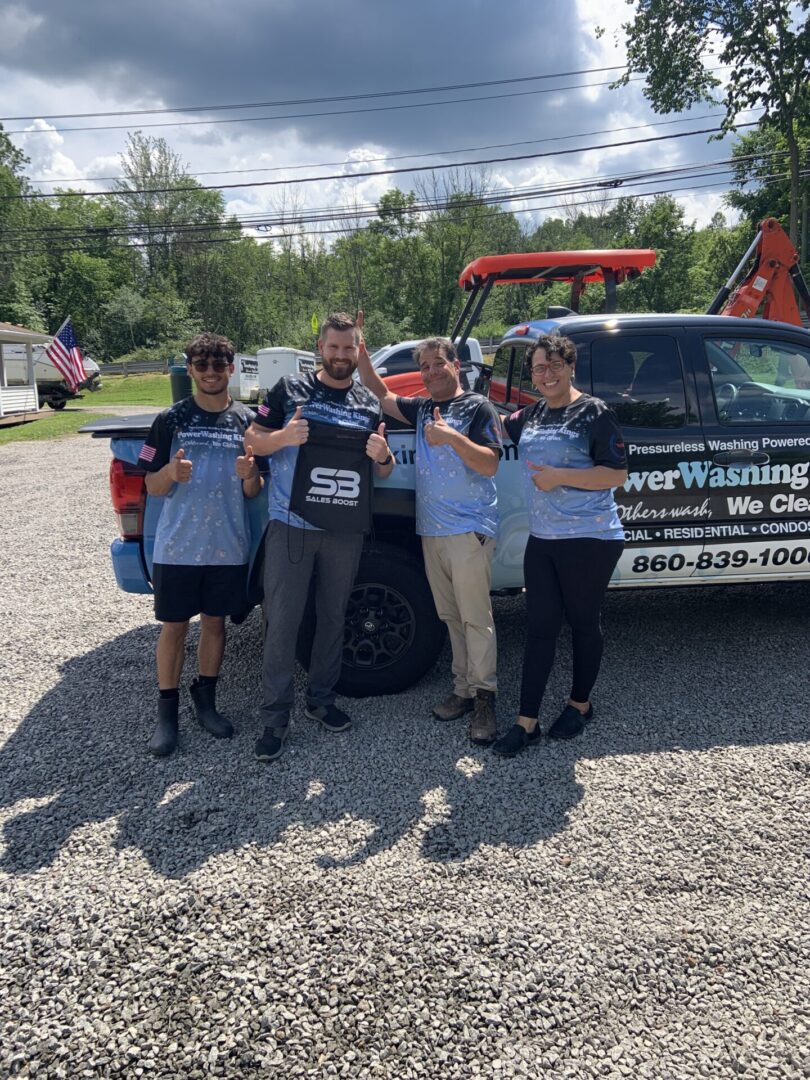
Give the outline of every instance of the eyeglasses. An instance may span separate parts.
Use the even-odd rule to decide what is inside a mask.
[[[545,364],[540,364],[532,366],[531,371],[532,375],[536,375],[539,376],[544,374],[548,371],[555,373],[559,373],[566,367],[566,363],[564,360],[558,359]]]
[[[201,373],[205,372],[211,368],[217,373],[223,373],[229,368],[230,364],[227,360],[208,360],[196,359],[190,362],[195,371]]]

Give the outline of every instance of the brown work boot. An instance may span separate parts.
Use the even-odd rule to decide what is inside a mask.
[[[476,693],[474,705],[474,714],[469,723],[469,737],[472,742],[478,745],[489,745],[496,739],[497,729],[495,705],[495,691],[479,690]]]
[[[444,721],[450,721],[458,719],[473,709],[474,705],[474,699],[462,697],[453,692],[443,701],[435,706],[432,711],[434,716],[438,719]]]

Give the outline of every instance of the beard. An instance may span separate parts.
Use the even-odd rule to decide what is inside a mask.
[[[356,362],[351,360],[335,360],[327,359],[322,357],[322,366],[331,379],[340,381],[351,378],[357,366]]]

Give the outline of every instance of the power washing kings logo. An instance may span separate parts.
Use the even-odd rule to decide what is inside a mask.
[[[311,470],[310,477],[311,484],[306,497],[306,502],[354,507],[358,505],[360,490],[361,475],[357,472],[352,470],[340,470],[324,467],[316,467]]]
[[[675,491],[679,489],[692,490],[757,486],[788,486],[794,491],[802,491],[808,487],[810,462],[739,466],[722,468],[705,461],[680,462],[673,469],[631,472],[623,487],[626,493],[643,492]]]

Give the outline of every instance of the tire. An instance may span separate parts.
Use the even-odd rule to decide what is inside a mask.
[[[388,544],[375,544],[364,550],[346,616],[343,667],[336,691],[348,697],[374,696],[394,693],[407,689],[427,673],[437,660],[447,631],[438,618],[421,559],[404,550]],[[298,640],[297,656],[303,667],[308,667],[314,633],[314,604],[311,596],[307,607]]]
[[[59,399],[57,400],[49,400],[46,402],[49,407],[55,411],[59,411],[65,408],[67,403],[66,399]]]

